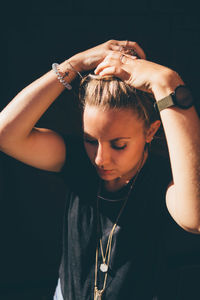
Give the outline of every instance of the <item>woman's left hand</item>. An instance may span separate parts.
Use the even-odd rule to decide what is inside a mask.
[[[174,90],[176,86],[184,83],[176,72],[164,66],[148,61],[144,59],[138,59],[137,57],[133,56],[120,52],[115,51],[110,54],[99,64],[95,70],[95,74],[99,74],[101,76],[113,75],[119,78],[135,88],[143,91],[153,93],[156,99],[164,97]]]

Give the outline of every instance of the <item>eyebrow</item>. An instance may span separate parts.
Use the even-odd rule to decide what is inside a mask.
[[[131,139],[131,137],[118,137],[111,140],[113,142],[123,139]],[[96,140],[96,138],[85,132],[84,133],[84,137],[86,137],[91,138]]]

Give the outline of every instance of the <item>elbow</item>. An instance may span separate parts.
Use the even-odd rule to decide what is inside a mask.
[[[4,132],[4,130],[2,129],[0,129],[0,149],[2,152],[4,148],[6,143],[6,138]]]
[[[7,148],[8,150],[9,146],[9,145],[13,143],[14,137],[12,135],[8,134],[7,130],[3,128],[4,129],[0,128],[0,151],[5,152]]]
[[[5,138],[4,135],[3,130],[0,129],[0,151],[4,151],[3,150],[5,142]]]
[[[193,229],[193,233],[198,234],[200,234],[200,221],[197,227]]]
[[[200,234],[200,228],[195,229],[187,228],[185,230],[190,233],[198,235]]]
[[[200,218],[199,214],[193,212],[193,213],[188,215],[188,214],[178,218],[174,219],[181,228],[190,233],[195,234],[200,234]]]
[[[192,199],[187,199],[189,204],[189,205],[182,207],[182,209],[176,210],[176,214],[174,215],[174,219],[178,224],[181,227],[186,231],[190,233],[196,234],[200,234],[200,207],[199,203],[200,203],[199,193],[196,193],[195,197],[191,198]]]
[[[193,234],[200,234],[200,223],[196,223],[198,224],[192,224],[192,226],[187,224],[188,225],[183,224],[179,224],[179,226],[180,226],[186,231]]]

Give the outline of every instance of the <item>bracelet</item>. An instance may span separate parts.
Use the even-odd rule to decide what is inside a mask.
[[[68,73],[65,73],[65,76],[61,76],[63,75],[59,72],[58,68],[59,66],[59,64],[55,63],[52,64],[52,69],[56,74],[58,79],[65,87],[66,88],[69,90],[73,89],[72,88],[72,87],[69,83],[65,81],[64,77],[68,75]]]
[[[83,79],[83,77],[80,72],[75,69],[69,61],[68,63],[72,69],[72,70],[78,74],[81,79]]]

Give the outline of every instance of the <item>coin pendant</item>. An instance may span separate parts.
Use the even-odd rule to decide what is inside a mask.
[[[100,270],[105,273],[106,272],[108,271],[108,265],[104,263],[103,262],[100,266]]]

